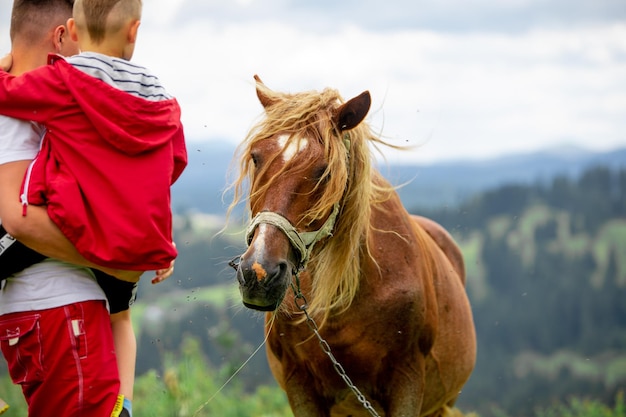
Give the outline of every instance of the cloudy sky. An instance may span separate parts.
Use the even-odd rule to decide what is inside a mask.
[[[341,1],[269,0],[144,0],[144,14],[134,61],[150,68],[179,100],[189,141],[204,140],[239,141],[262,112],[254,94],[253,75],[258,73],[269,87],[286,92],[334,87],[347,99],[369,89],[374,102],[367,121],[391,143],[420,146],[402,156],[389,152],[389,158],[426,162],[464,158],[479,159],[564,145],[576,145],[600,151],[626,146],[626,0],[345,0]],[[12,0],[0,0],[0,54],[9,51],[8,24]]]

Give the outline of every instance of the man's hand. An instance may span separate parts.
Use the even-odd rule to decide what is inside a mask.
[[[10,71],[10,70],[12,66],[12,55],[13,54],[9,53],[0,59],[0,69],[1,69],[6,72]]]

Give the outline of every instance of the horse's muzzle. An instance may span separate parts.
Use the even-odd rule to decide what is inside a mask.
[[[292,268],[289,263],[285,261],[271,262],[260,260],[251,261],[242,257],[239,263],[236,276],[238,281],[243,303],[246,307],[261,311],[275,311],[282,302],[291,279],[292,273]]]

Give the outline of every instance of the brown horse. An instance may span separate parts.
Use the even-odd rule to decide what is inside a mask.
[[[287,94],[271,91],[255,75],[257,95],[266,113],[240,146],[240,175],[233,185],[235,190],[234,207],[249,187],[248,203],[253,217],[247,233],[248,248],[235,266],[244,304],[249,308],[266,311],[267,354],[272,372],[285,392],[296,417],[379,415],[392,416],[440,416],[453,404],[474,368],[476,349],[473,319],[464,286],[465,275],[462,254],[451,237],[438,223],[408,214],[395,191],[373,167],[370,145],[385,143],[363,121],[370,107],[369,91],[345,102],[335,90]]]

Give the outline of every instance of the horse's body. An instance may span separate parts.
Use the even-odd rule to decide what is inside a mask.
[[[273,130],[262,124],[250,135],[243,158],[243,172],[250,174],[252,214],[274,212],[294,226],[293,230],[268,218],[253,224],[248,232],[249,248],[241,258],[238,275],[245,305],[252,308],[278,311],[266,315],[267,351],[270,367],[279,384],[286,392],[295,417],[369,415],[367,410],[341,376],[302,316],[303,299],[295,297],[296,291],[285,292],[300,267],[306,268],[298,275],[299,289],[309,303],[305,306],[319,326],[319,333],[351,381],[380,414],[390,417],[440,415],[453,404],[472,371],[475,360],[475,336],[471,311],[464,287],[465,274],[461,252],[444,228],[430,220],[408,214],[397,195],[365,159],[369,128],[362,121],[369,107],[368,93],[343,104],[337,98],[329,101],[319,116],[305,122],[301,130],[284,126]],[[290,232],[314,231],[327,224],[334,202],[340,207],[332,236],[322,236],[309,254],[295,251]],[[270,120],[281,106],[280,118],[289,119],[294,100],[300,102],[306,99],[300,95],[281,95],[268,90],[258,79],[257,92]],[[333,199],[326,193],[334,181],[346,188],[336,201],[326,201],[322,207],[320,201]],[[336,161],[337,149],[345,149],[340,164]],[[341,272],[332,279],[334,261]],[[355,280],[334,283],[352,274]],[[349,133],[350,144],[343,143],[345,133]],[[350,298],[342,298],[343,293],[352,290]],[[326,287],[336,284],[332,291],[325,293]],[[327,135],[337,142],[328,145]],[[321,210],[306,217],[312,208]],[[353,248],[344,252],[343,247],[351,244]]]

